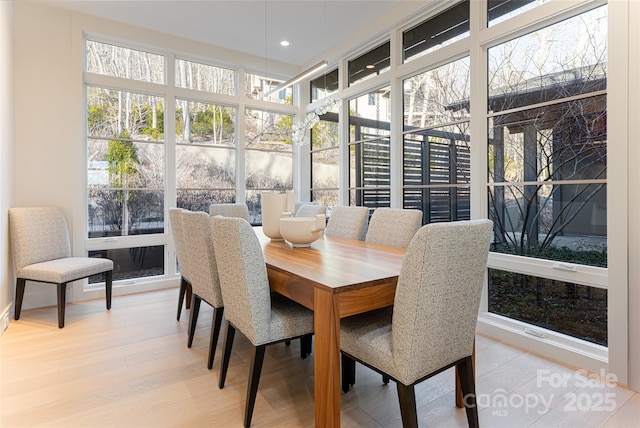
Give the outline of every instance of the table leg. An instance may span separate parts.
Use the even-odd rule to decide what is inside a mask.
[[[315,337],[314,362],[315,408],[315,426],[324,428],[335,427],[340,427],[340,364],[339,331],[340,321],[335,299],[335,294],[329,291],[324,291],[316,288],[314,292],[314,333]]]

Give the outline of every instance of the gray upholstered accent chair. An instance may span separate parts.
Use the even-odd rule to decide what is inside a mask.
[[[364,240],[366,235],[367,227],[369,216],[369,210],[367,207],[353,206],[334,206],[325,230],[325,235],[358,240]]]
[[[250,216],[248,208],[246,204],[242,203],[225,203],[221,204],[210,204],[210,216],[220,215],[226,217],[233,217],[242,218],[249,222],[250,222]]]
[[[422,221],[423,215],[422,211],[415,209],[405,209],[377,208],[373,213],[370,219],[365,239],[365,241],[375,243],[392,246],[406,248],[415,234],[422,225]]]
[[[355,360],[396,381],[403,427],[417,427],[417,420],[414,385],[453,366],[458,367],[469,427],[478,427],[478,417],[475,399],[475,383],[472,361],[475,331],[493,226],[490,219],[447,223],[435,223],[424,226],[416,233],[407,250],[399,276],[393,307],[341,319],[340,335],[342,358],[342,389],[346,392],[355,380]]]
[[[185,252],[186,262],[189,267],[189,278],[192,289],[192,297],[188,333],[188,347],[192,347],[201,302],[204,301],[213,308],[213,312],[208,359],[208,368],[212,369],[218,339],[224,311],[224,307],[217,265],[214,250],[215,245],[211,231],[210,222],[210,216],[204,212],[194,212],[186,210],[182,213],[182,222],[185,240]]]
[[[300,205],[298,209],[296,210],[295,217],[314,217],[318,214],[326,214],[326,206],[322,204],[306,203]]]
[[[70,242],[66,220],[62,209],[55,207],[21,207],[9,209],[9,218],[10,238],[16,277],[15,319],[19,320],[25,289],[26,281],[57,284],[58,328],[64,328],[65,313],[66,287],[68,283],[94,275],[105,273],[107,311],[111,308],[113,261],[105,258],[79,257],[72,257]]]
[[[177,310],[177,320],[180,319],[182,307],[186,296],[186,308],[189,309],[192,295],[192,290],[189,278],[187,259],[185,256],[185,248],[184,233],[182,223],[182,216],[183,210],[179,208],[169,208],[169,222],[171,235],[173,240],[181,276],[178,305]]]
[[[298,338],[310,341],[313,333],[313,312],[298,304],[276,293],[271,293],[264,259],[258,239],[248,222],[242,219],[215,216],[211,219],[214,241],[227,243],[215,246],[216,259],[219,265],[225,265],[225,269],[219,272],[222,291],[226,306],[225,323],[224,353],[219,376],[219,388],[224,386],[236,329],[246,337],[254,347],[247,389],[244,423],[245,428],[250,425],[258,387],[266,346],[276,343]],[[301,348],[306,348],[302,343]]]

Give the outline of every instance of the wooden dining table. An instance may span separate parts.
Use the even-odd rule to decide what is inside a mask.
[[[314,379],[315,427],[340,427],[340,319],[349,316],[392,305],[405,249],[324,235],[306,248],[295,248],[284,241],[272,241],[262,233],[261,228],[255,228],[263,249],[271,289],[314,311]]]

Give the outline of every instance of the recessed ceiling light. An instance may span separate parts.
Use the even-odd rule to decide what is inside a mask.
[[[369,64],[365,66],[367,67],[365,68],[370,69],[374,69],[375,67],[375,65]]]
[[[285,47],[290,45],[290,42],[286,40],[282,40],[280,43],[281,46]]]

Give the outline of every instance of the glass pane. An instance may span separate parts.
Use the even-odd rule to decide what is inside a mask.
[[[318,190],[312,189],[311,194],[311,201],[314,202],[326,205],[327,207],[327,215],[330,216],[331,212],[333,206],[339,205],[339,190]]]
[[[494,47],[488,50],[489,74],[488,84],[489,94],[489,111],[500,111],[526,105],[544,102],[606,89],[607,67],[607,6],[601,7]]]
[[[164,233],[164,212],[163,191],[157,191],[119,189],[96,189],[88,191],[88,238]]]
[[[261,195],[262,191],[251,190],[246,192],[246,203],[248,207],[250,215],[250,223],[253,225],[262,225],[261,206]],[[267,192],[272,193],[271,190]]]
[[[493,117],[489,122],[489,174],[490,182],[523,182],[557,180],[605,179],[607,163],[607,134],[606,95],[543,107]]]
[[[407,62],[428,53],[468,36],[469,32],[469,0],[465,0],[412,28],[403,32],[403,61]]]
[[[86,40],[86,71],[99,74],[148,82],[161,84],[165,84],[164,71],[164,56],[117,46],[109,44]]]
[[[175,85],[178,87],[203,91],[220,94],[235,95],[236,93],[235,85],[236,77],[236,72],[232,70],[180,59],[176,59],[175,64]]]
[[[292,160],[291,153],[254,151],[255,150],[246,150],[246,188],[258,190],[277,189],[283,190],[292,188]]]
[[[177,100],[176,105],[176,140],[178,144],[223,145],[231,146],[235,146],[235,127],[236,109],[231,107],[185,100]],[[189,120],[185,120],[188,116]]]
[[[197,146],[181,145],[176,146],[176,185],[178,189],[234,189],[236,177],[235,163],[236,153],[234,149],[210,148]]]
[[[291,86],[275,93],[265,98],[264,95],[265,94],[281,85],[284,81],[282,80],[271,78],[249,73],[247,72],[245,82],[245,93],[248,98],[267,101],[282,104],[293,105],[293,90]]]
[[[94,87],[87,87],[87,134],[92,137],[121,138],[128,138],[137,140],[160,141],[164,139],[164,98],[158,96]]]
[[[390,87],[385,87],[354,99],[349,100],[349,121],[350,131],[349,142],[354,142],[377,137],[390,135],[390,102],[389,98],[390,92]]]
[[[413,127],[422,128],[460,120],[468,120],[470,116],[469,109],[470,87],[469,58],[466,57],[429,71],[420,74],[404,80],[404,117],[405,131]]]
[[[337,113],[327,113],[327,114],[320,116],[320,121],[314,125],[311,131],[311,146],[312,150],[327,148],[339,147],[339,126]]]
[[[160,144],[136,143],[126,140],[92,140],[87,141],[88,167],[88,184],[90,188],[147,188],[162,189],[164,185],[164,146]]]
[[[327,97],[338,91],[339,85],[339,78],[338,69],[336,69],[319,77],[310,81],[310,85],[311,93],[311,101],[313,102]]]
[[[531,10],[549,0],[488,0],[487,6],[488,22],[488,26],[492,26],[525,12]]]
[[[607,267],[607,224],[606,185],[601,183],[597,184],[578,184],[546,185],[541,183],[536,185],[493,186],[489,188],[489,216],[494,222],[494,244],[492,251],[601,267]]]
[[[470,219],[470,189],[466,187],[450,188],[439,187],[435,188],[431,188],[425,186],[417,188],[405,188],[403,191],[404,203],[403,207],[406,209],[420,209],[423,213],[423,221],[427,223],[458,221]]]
[[[177,207],[193,211],[202,211],[208,213],[210,205],[214,203],[235,203],[235,190],[209,190],[199,189],[191,190],[179,189],[177,192]]]
[[[354,59],[349,61],[348,64],[348,82],[350,86],[356,83],[373,77],[390,69],[390,42],[387,42]]]
[[[88,257],[97,257],[110,259],[114,262],[113,279],[114,281],[163,275],[165,271],[164,266],[164,246],[155,246],[137,247],[90,251]],[[89,283],[102,282],[101,276],[90,277]]]
[[[349,187],[365,187],[390,186],[390,163],[389,138],[374,140],[369,140],[365,142],[356,144],[350,146],[350,180]]]
[[[246,113],[245,132],[245,144],[247,148],[276,151],[292,151],[292,131],[293,117],[290,115],[285,115],[266,111],[247,109]]]
[[[350,205],[364,206],[369,208],[390,207],[390,190],[388,189],[350,189],[349,193],[350,197]]]
[[[311,184],[312,190],[325,189],[337,189],[339,186],[339,149],[330,149],[311,153]]]
[[[501,315],[584,340],[604,346],[608,345],[607,328],[607,290],[555,280],[492,269],[489,269],[489,280],[488,291],[490,312]]]

